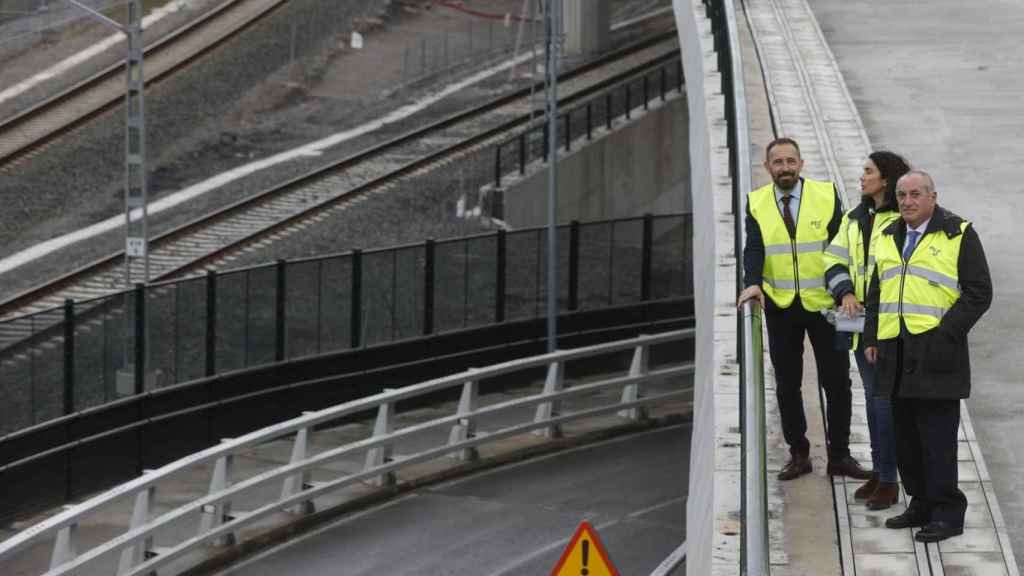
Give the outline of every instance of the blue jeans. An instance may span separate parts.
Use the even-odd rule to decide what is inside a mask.
[[[874,397],[873,392],[875,381],[875,366],[867,362],[862,341],[854,352],[855,357],[863,384],[865,397],[865,405],[870,437],[873,470],[879,474],[880,481],[889,482],[897,482],[897,472],[895,438],[892,416],[891,400],[887,397]]]

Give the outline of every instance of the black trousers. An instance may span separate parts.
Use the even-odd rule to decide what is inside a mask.
[[[824,390],[827,401],[826,416],[830,459],[839,459],[849,455],[849,443],[851,412],[851,381],[849,375],[850,363],[848,349],[837,349],[834,328],[820,312],[806,312],[797,297],[789,308],[780,309],[769,300],[765,309],[770,355],[776,378],[776,390],[784,437],[792,454],[809,455],[810,444],[806,437],[807,425],[801,390],[803,367],[804,337],[808,336],[814,352],[819,386]]]
[[[897,380],[892,399],[892,411],[896,442],[897,464],[905,490],[911,498],[910,506],[937,520],[945,521],[954,526],[963,526],[967,505],[966,497],[958,487],[957,449],[958,445],[957,434],[960,422],[960,401],[956,399],[899,398],[899,384]],[[897,356],[900,369],[897,373],[902,373],[902,346],[898,346]]]

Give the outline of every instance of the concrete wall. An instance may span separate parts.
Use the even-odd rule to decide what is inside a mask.
[[[616,123],[611,132],[595,131],[592,142],[578,141],[570,153],[562,153],[558,171],[558,222],[563,223],[573,220],[586,221],[665,213],[689,212],[691,208],[689,185],[689,121],[685,95],[672,94],[666,103],[652,102],[649,112],[635,111],[630,122]],[[503,181],[504,189],[495,195],[493,190],[482,190],[482,197],[494,199],[483,202],[485,206],[493,202],[501,206],[485,211],[516,228],[546,225],[547,218],[548,174],[544,164],[537,162],[530,165],[526,177],[511,176]]]

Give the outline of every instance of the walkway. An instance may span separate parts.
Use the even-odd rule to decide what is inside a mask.
[[[759,164],[773,128],[766,113],[770,106],[777,134],[795,137],[801,143],[807,177],[834,179],[851,203],[858,201],[861,166],[874,141],[883,142],[936,176],[941,203],[975,220],[984,239],[996,285],[998,310],[1000,297],[1008,295],[1021,256],[1011,250],[1008,206],[995,201],[1005,180],[987,179],[992,185],[980,187],[993,202],[979,203],[943,194],[943,190],[978,189],[982,174],[974,168],[1003,153],[987,146],[996,132],[1010,140],[1020,133],[1020,118],[1010,108],[1018,102],[1024,79],[1019,71],[1010,71],[1008,36],[990,29],[1019,27],[1024,14],[1022,6],[985,1],[966,10],[954,1],[931,3],[926,14],[920,5],[880,9],[864,1],[821,0],[813,5],[824,14],[824,34],[806,0],[748,0],[738,3],[751,113],[755,187],[769,180]],[[911,530],[893,531],[883,527],[884,518],[904,511],[906,495],[894,509],[871,513],[851,498],[859,482],[826,481],[820,420],[812,444],[815,474],[782,485],[769,475],[770,508],[773,512],[773,574],[1018,575],[1010,538],[1022,520],[1016,515],[1004,521],[996,496],[996,488],[1018,508],[1020,499],[1010,489],[1021,482],[1010,467],[1024,448],[1008,439],[1020,438],[1019,425],[1007,417],[1019,403],[998,405],[998,399],[1023,399],[1024,393],[1009,387],[1010,357],[993,363],[989,358],[1011,350],[997,346],[996,332],[1007,336],[1011,326],[1020,325],[1019,309],[1004,317],[994,309],[975,329],[975,400],[986,419],[977,423],[986,441],[980,443],[964,403],[959,456],[961,489],[968,495],[969,507],[964,535],[933,546],[914,542]],[[870,463],[862,393],[854,365],[851,375],[855,383],[852,449],[861,462]],[[768,390],[770,470],[777,471],[787,456],[780,434],[773,391]],[[813,361],[805,366],[805,404],[816,413],[818,404]],[[936,33],[969,14],[971,26],[955,26],[968,40]],[[1000,474],[991,477],[980,446],[995,452]],[[973,133],[960,112],[984,128]],[[838,61],[829,48],[835,35],[839,42]],[[828,556],[838,538],[843,553]],[[953,57],[961,46],[972,46],[972,51]],[[754,58],[760,58],[767,93]],[[863,128],[861,113],[870,120],[871,131]],[[843,73],[855,79],[849,91]],[[989,242],[988,230],[1003,246]],[[943,79],[942,73],[956,74],[956,80]],[[983,106],[974,95],[985,97]]]

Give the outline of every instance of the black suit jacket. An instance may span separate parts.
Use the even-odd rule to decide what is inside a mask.
[[[961,296],[943,317],[938,327],[918,335],[911,334],[903,330],[897,339],[877,341],[879,299],[880,293],[877,268],[873,274],[866,300],[865,345],[878,347],[877,374],[875,396],[889,396],[899,378],[899,397],[918,398],[967,398],[970,393],[970,367],[968,345],[968,332],[991,305],[993,291],[987,261],[979,238],[972,225],[964,231],[957,265]],[[961,234],[962,218],[936,205],[935,211],[924,234],[943,233],[952,238]],[[900,251],[906,237],[906,223],[901,219],[892,223],[882,233],[879,242],[893,242]],[[898,343],[901,339],[903,350],[902,357],[898,356]]]

